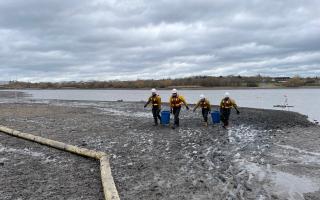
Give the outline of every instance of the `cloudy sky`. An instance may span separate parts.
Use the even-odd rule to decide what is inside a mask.
[[[150,0],[0,0],[0,80],[41,81],[100,80],[123,79],[127,80],[152,78],[181,77],[196,75],[250,75],[291,76],[295,75],[308,76],[320,76],[320,0],[158,0],[154,1]]]

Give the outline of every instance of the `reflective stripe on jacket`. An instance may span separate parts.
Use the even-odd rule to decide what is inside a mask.
[[[211,106],[209,101],[206,99],[204,101],[200,100],[198,102],[196,105],[196,108],[200,106],[202,108],[208,109],[211,110]]]
[[[149,97],[148,102],[152,104],[152,106],[158,106],[160,109],[161,105],[161,97],[158,95],[154,96]]]
[[[179,107],[183,104],[185,104],[186,107],[187,105],[187,104],[184,98],[185,97],[178,95],[180,96],[173,97],[172,95],[169,100],[170,106],[171,107]]]
[[[236,107],[237,106],[234,100],[233,100],[229,98],[230,99],[225,100],[227,99],[222,99],[221,104],[220,102],[220,107],[223,108],[230,109],[228,108]]]

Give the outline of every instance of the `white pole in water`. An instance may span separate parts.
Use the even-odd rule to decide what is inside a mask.
[[[15,93],[15,117],[14,117],[16,121],[18,110],[18,104],[17,106],[18,102],[18,99],[17,88],[14,89]],[[18,84],[17,75],[15,78],[15,83]]]
[[[16,88],[12,89],[14,90],[14,105],[13,112],[14,116],[13,120],[16,120],[17,104],[17,97]],[[16,82],[14,81],[13,81],[14,83]]]
[[[284,104],[287,109],[288,112],[290,108],[289,107],[288,100],[288,96],[286,95],[285,95],[284,94],[285,100]]]

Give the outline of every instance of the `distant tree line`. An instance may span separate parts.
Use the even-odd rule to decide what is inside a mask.
[[[302,78],[298,76],[292,77],[264,77],[259,75],[257,76],[246,77],[240,76],[221,76],[217,77],[211,76],[198,76],[183,78],[174,79],[148,80],[122,81],[90,81],[86,82],[82,81],[78,82],[73,81],[67,82],[60,82],[56,83],[50,82],[40,82],[36,83],[15,81],[11,81],[7,84],[2,86],[2,88],[15,89],[64,89],[68,88],[87,89],[94,89],[131,88],[135,89],[144,88],[171,88],[175,87],[179,88],[184,87],[188,88],[207,87],[265,87],[263,86],[272,87],[290,87],[313,86],[320,86],[320,81],[318,77],[308,78]]]

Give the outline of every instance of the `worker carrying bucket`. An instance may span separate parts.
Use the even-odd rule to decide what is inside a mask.
[[[225,96],[221,101],[220,106],[221,120],[223,123],[223,128],[227,128],[227,127],[229,124],[229,119],[232,107],[233,108],[235,108],[237,112],[237,114],[240,114],[240,111],[239,111],[237,106],[234,100],[230,98],[230,94],[227,92],[226,91]]]
[[[202,114],[204,121],[204,126],[208,126],[208,115],[211,111],[211,107],[210,103],[205,97],[202,93],[200,96],[200,99],[197,103],[193,110],[195,112],[198,107],[201,107],[202,109]]]
[[[156,89],[153,88],[151,91],[152,95],[150,96],[148,100],[144,106],[146,108],[151,102],[152,106],[152,112],[154,120],[154,126],[157,126],[158,124],[158,118],[161,121],[160,113],[161,109],[161,98],[157,93]]]
[[[172,127],[172,129],[174,129],[179,126],[179,116],[181,109],[183,103],[185,105],[187,110],[189,110],[189,108],[183,96],[179,95],[176,89],[173,89],[172,92],[172,94],[169,100],[170,106],[170,110],[171,112],[174,116],[174,123]]]

